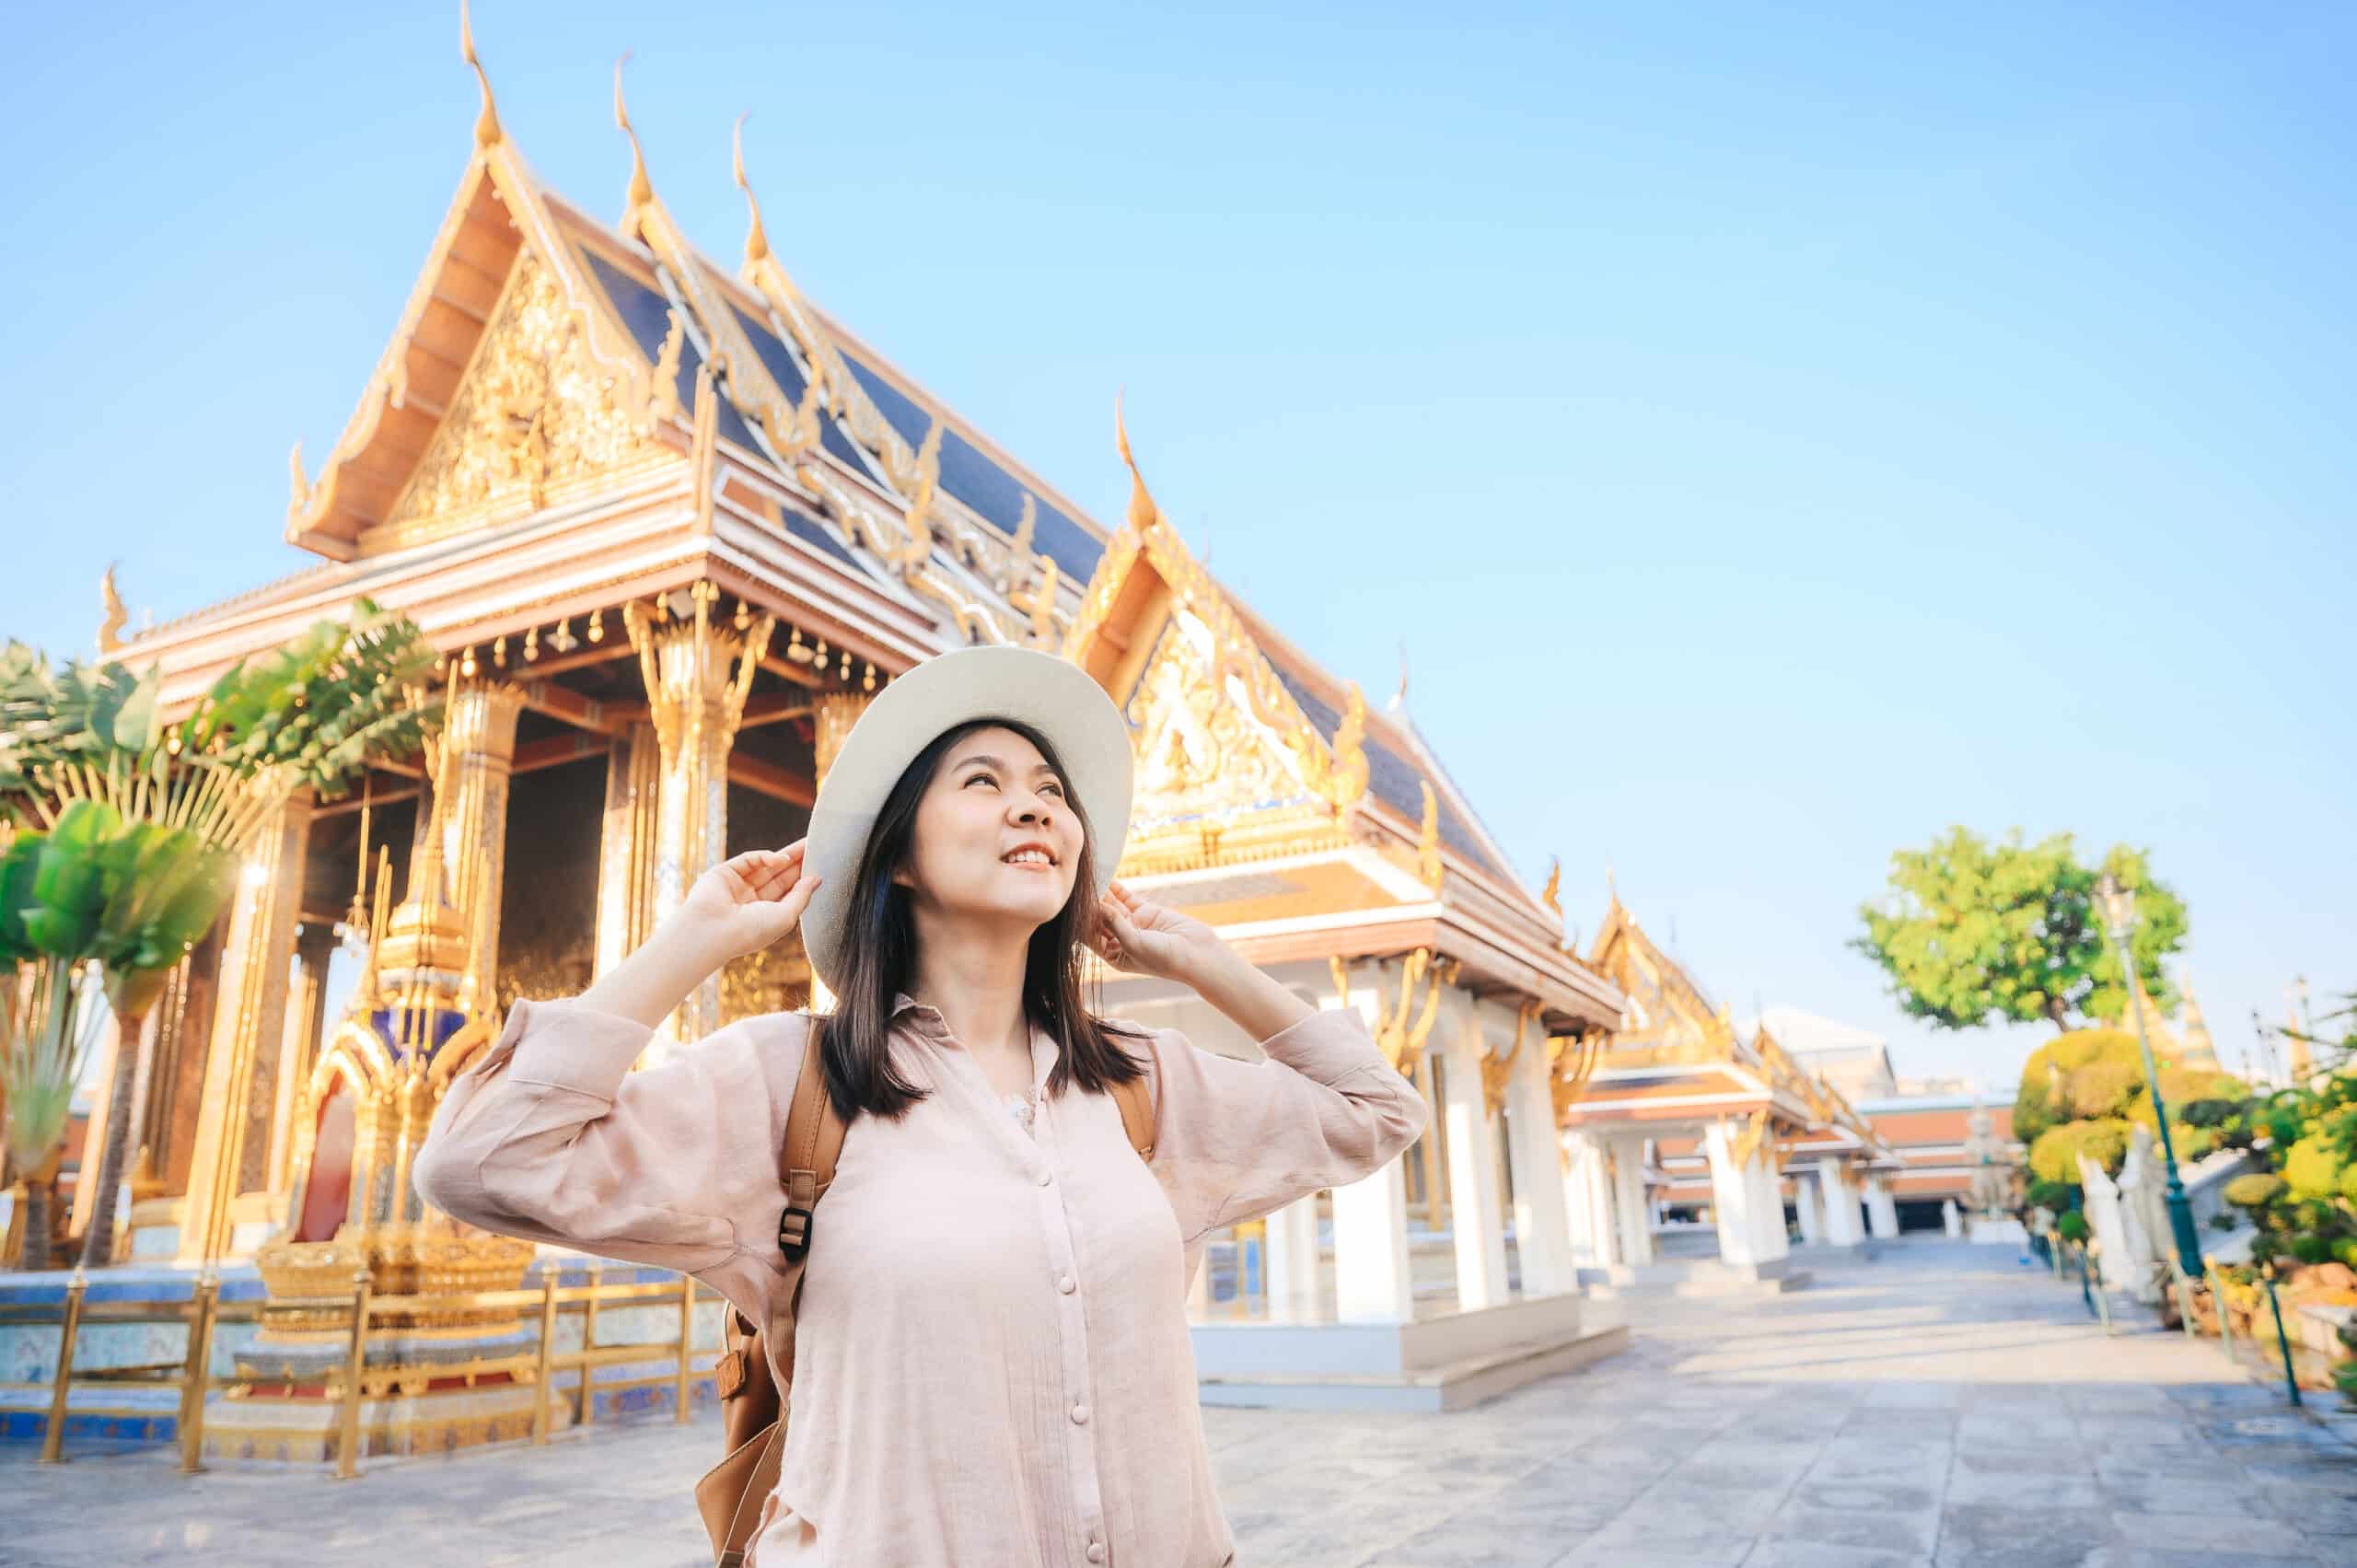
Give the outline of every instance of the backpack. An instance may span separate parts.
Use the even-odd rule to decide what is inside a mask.
[[[778,1482],[787,1416],[784,1396],[771,1369],[761,1331],[731,1307],[723,1323],[726,1348],[714,1369],[723,1416],[725,1456],[693,1488],[696,1505],[710,1537],[717,1568],[739,1568],[764,1500]],[[771,1324],[779,1337],[778,1362],[791,1371],[799,1288],[807,1262],[814,1208],[831,1183],[846,1130],[826,1087],[819,1031],[812,1029],[788,1116],[781,1159],[781,1179],[787,1199],[777,1238],[787,1267]],[[1129,1141],[1143,1161],[1154,1157],[1154,1109],[1150,1086],[1143,1074],[1111,1086]]]

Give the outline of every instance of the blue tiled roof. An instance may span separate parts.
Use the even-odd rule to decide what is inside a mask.
[[[944,490],[1010,537],[1018,528],[1027,487],[956,430],[946,425],[940,449],[940,483]],[[1048,553],[1062,572],[1086,583],[1103,552],[1099,540],[1042,496],[1032,493],[1036,510],[1034,547]],[[881,374],[846,352],[845,362],[892,428],[912,447],[922,445],[934,417]]]
[[[730,308],[769,373],[788,399],[798,403],[805,392],[807,381],[784,343],[766,322],[756,319],[731,305]],[[819,421],[822,447],[858,473],[874,472],[873,466],[832,417],[824,417]]]
[[[601,287],[650,364],[658,360],[668,329],[671,306],[668,297],[636,280],[591,251],[582,251],[595,283]],[[784,527],[792,536],[856,572],[868,575],[832,531],[790,506],[783,509]],[[761,450],[754,436],[731,401],[722,398],[718,407],[718,434],[750,452]],[[703,362],[691,343],[682,345],[677,389],[682,409],[693,409],[697,370]],[[797,374],[790,384],[780,378],[789,396],[798,397],[802,383]],[[761,335],[753,334],[757,351],[761,351]],[[832,433],[833,421],[824,424]]]

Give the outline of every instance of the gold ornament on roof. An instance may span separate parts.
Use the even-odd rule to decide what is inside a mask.
[[[632,172],[626,191],[626,206],[621,227],[625,236],[636,235],[639,228],[641,215],[654,203],[654,191],[647,171],[642,147],[628,117],[623,92],[623,71],[633,52],[626,50],[617,60],[613,71],[613,102],[615,122],[629,142],[633,159]]]
[[[486,74],[478,57],[472,38],[467,0],[460,0],[461,52],[463,61],[473,69],[479,83],[482,102],[475,131],[475,141],[479,149],[489,149],[504,138]]]
[[[1454,983],[1460,968],[1454,959],[1435,960],[1432,948],[1419,948],[1404,957],[1399,991],[1387,1003],[1379,975],[1376,982],[1377,1016],[1375,1032],[1376,1043],[1394,1070],[1405,1072],[1407,1063],[1423,1051],[1435,1022],[1443,988]],[[1344,1005],[1350,1005],[1351,987],[1348,964],[1335,956],[1329,960],[1338,996]],[[1424,986],[1421,1013],[1411,1023],[1409,1015],[1416,1009],[1418,986]]]
[[[127,610],[121,598],[116,584],[117,563],[110,563],[102,575],[100,586],[102,617],[97,638],[99,651],[102,655],[111,654],[125,645],[121,634],[129,619]]]
[[[1428,780],[1420,780],[1422,806],[1422,817],[1418,843],[1418,868],[1421,878],[1435,891],[1440,889],[1443,880],[1443,865],[1437,796]]]

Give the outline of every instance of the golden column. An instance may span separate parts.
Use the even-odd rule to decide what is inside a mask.
[[[638,656],[660,754],[656,836],[650,927],[678,910],[697,876],[726,858],[727,761],[749,689],[768,645],[774,619],[740,610],[732,625],[712,614],[720,592],[710,581],[698,581],[687,590],[693,612],[655,621],[636,601],[624,607],[624,622]],[[650,1048],[648,1061],[660,1061],[672,1048],[702,1038],[718,1026],[720,984],[715,973],[680,1004]]]
[[[643,943],[652,927],[653,870],[657,841],[662,755],[652,724],[633,724],[610,748],[601,826],[594,975],[601,978]]]
[[[820,692],[814,700],[814,788],[824,782],[843,740],[872,699],[869,693],[858,691]],[[831,1010],[833,999],[830,992],[813,971],[810,977],[810,1009],[815,1013]]]
[[[313,801],[308,790],[298,790],[277,809],[245,858],[224,945],[177,1255],[181,1261],[209,1263],[227,1250],[233,1238],[232,1204],[238,1194],[263,1187],[303,872]]]
[[[465,672],[474,663],[470,653],[447,693],[435,781],[434,813],[442,831],[439,848],[449,901],[467,924],[472,974],[485,992],[478,1000],[485,1007],[495,1006],[498,944],[504,879],[505,830],[517,724],[526,698],[520,688],[505,680]]]
[[[267,1180],[270,1191],[282,1192],[287,1189],[295,1119],[303,1100],[303,1089],[320,1045],[325,1020],[325,993],[329,965],[337,942],[333,926],[311,923],[301,927],[295,941],[295,964],[284,1019],[276,1101],[273,1118]]]

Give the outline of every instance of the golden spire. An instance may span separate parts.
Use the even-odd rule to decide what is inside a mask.
[[[307,506],[309,499],[311,487],[306,474],[302,453],[302,441],[297,437],[289,452],[291,498],[290,512],[299,512]]]
[[[1550,856],[1550,871],[1541,894],[1541,902],[1560,919],[1562,913],[1560,899],[1562,869],[1560,856]]]
[[[1120,459],[1132,473],[1133,482],[1127,519],[1128,526],[1142,534],[1161,526],[1162,517],[1135,461],[1126,432],[1121,394],[1117,392],[1116,408],[1117,446]]]
[[[614,69],[614,111],[616,123],[629,140],[633,156],[633,168],[626,195],[626,210],[621,224],[624,234],[635,234],[640,215],[654,201],[654,192],[647,172],[642,147],[628,117],[623,94],[623,70],[633,52],[626,50],[616,63]]]
[[[463,61],[473,68],[481,88],[482,105],[475,129],[476,144],[479,149],[486,149],[501,141],[503,134],[487,76],[481,64],[473,42],[467,0],[460,0],[461,52]]]
[[[124,642],[120,634],[128,620],[127,610],[118,592],[116,582],[117,564],[111,562],[102,575],[100,586],[103,615],[98,634],[98,647],[101,655],[110,654],[124,646]]]
[[[770,254],[761,214],[747,176],[743,154],[742,127],[750,111],[747,110],[737,117],[732,131],[734,180],[737,185],[746,194],[751,224],[745,243],[745,266],[749,270]]]

